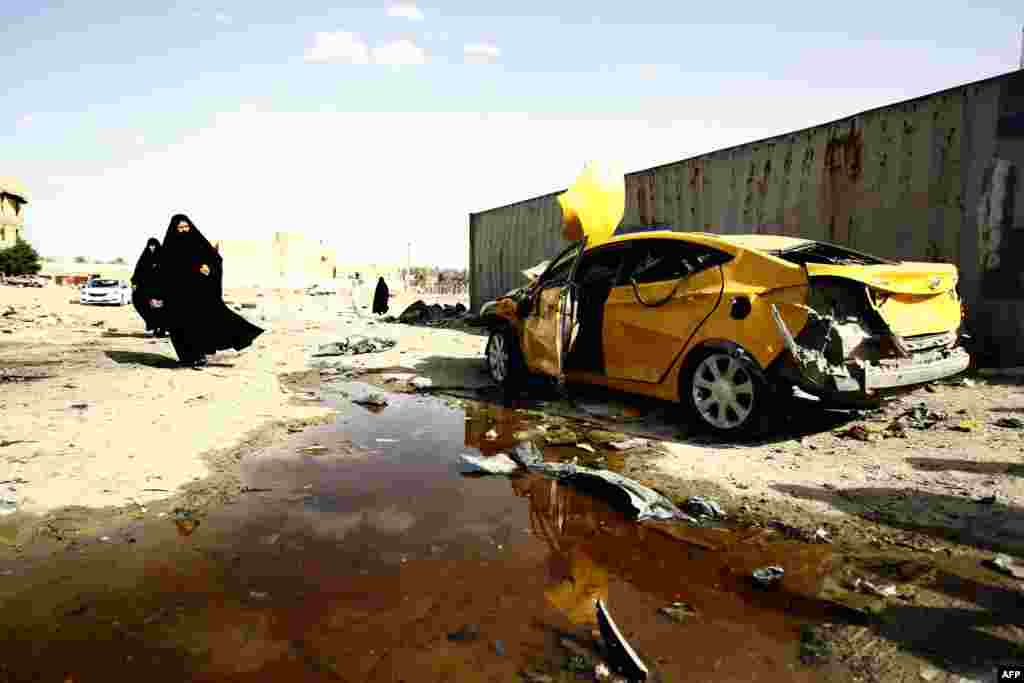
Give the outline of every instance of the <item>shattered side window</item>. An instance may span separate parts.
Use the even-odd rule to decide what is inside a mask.
[[[713,265],[718,265],[728,259],[725,255],[710,248],[678,240],[636,240],[634,244],[634,251],[631,264],[627,269],[628,273],[625,278],[627,282],[633,279],[640,284],[682,279]]]
[[[555,260],[549,268],[543,279],[543,285],[548,286],[564,282],[568,277],[571,268],[579,251],[579,247],[575,247],[563,253]]]

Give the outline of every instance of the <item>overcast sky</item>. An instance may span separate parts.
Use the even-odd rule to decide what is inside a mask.
[[[868,0],[832,8],[816,2],[637,3],[520,1],[495,12],[495,3],[341,6],[306,0],[283,3],[161,4],[145,0],[59,3],[36,0],[5,0],[0,7],[3,47],[0,51],[0,174],[20,177],[30,189],[29,235],[43,254],[134,258],[149,236],[162,237],[171,213],[186,212],[209,237],[264,237],[276,230],[303,230],[338,246],[343,261],[404,261],[408,241],[415,262],[464,266],[468,213],[567,187],[588,159],[610,159],[632,171],[799,128],[1011,70],[1019,63],[1024,4],[1019,0],[925,2]]]

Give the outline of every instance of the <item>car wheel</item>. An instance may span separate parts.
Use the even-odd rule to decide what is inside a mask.
[[[526,373],[525,366],[518,343],[512,328],[505,326],[492,331],[488,340],[485,353],[487,370],[490,377],[495,383],[504,388],[513,388],[521,383]]]
[[[765,385],[751,367],[750,360],[726,351],[711,351],[700,356],[685,375],[682,384],[683,399],[700,425],[720,435],[732,435],[748,433],[758,427],[768,398]]]

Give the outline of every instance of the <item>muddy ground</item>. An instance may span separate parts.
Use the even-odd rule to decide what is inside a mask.
[[[477,331],[386,324],[342,313],[342,304],[246,294],[247,315],[270,330],[253,351],[224,355],[221,366],[202,372],[172,368],[170,343],[145,337],[132,309],[95,309],[71,304],[71,289],[5,290],[0,323],[0,505],[0,561],[8,578],[50,572],[53,563],[104,551],[108,539],[141,538],[150,524],[172,523],[184,538],[207,519],[264,494],[241,475],[243,466],[271,452],[309,447],[307,429],[355,435],[347,416],[372,414],[353,402],[367,393],[346,383],[355,378],[388,395],[419,393],[418,401],[448,405],[466,413],[463,446],[486,454],[505,451],[529,439],[550,458],[618,470],[683,503],[692,495],[712,497],[726,509],[733,547],[785,566],[779,547],[816,549],[813,598],[833,610],[800,626],[799,666],[786,675],[839,680],[989,680],[996,661],[1024,661],[1020,582],[982,565],[998,552],[1020,557],[1024,536],[1024,388],[1013,379],[973,376],[915,392],[876,411],[826,411],[813,402],[795,399],[775,428],[754,442],[718,442],[688,426],[671,405],[573,386],[569,401],[542,385],[513,400],[490,389],[480,361],[485,338]],[[355,334],[395,339],[391,350],[354,356],[318,355],[324,344]],[[30,588],[0,577],[0,598],[10,602]],[[334,449],[353,459],[374,451],[347,439]],[[619,452],[609,444],[640,436],[648,443]],[[393,441],[415,439],[410,427],[396,427]],[[728,680],[760,680],[733,672]]]

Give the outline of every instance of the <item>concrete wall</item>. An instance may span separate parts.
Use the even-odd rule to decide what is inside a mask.
[[[290,288],[303,288],[315,283],[335,279],[337,258],[333,248],[297,232],[276,232],[270,240],[245,239],[213,240],[224,260],[224,286],[228,288],[249,287]]]
[[[963,293],[970,306],[971,323],[992,363],[1024,365],[1024,348],[1016,349],[1024,331],[1024,156],[1024,71],[1020,71],[853,116],[843,120],[626,175],[626,225],[670,224],[677,229],[726,233],[766,233],[794,235],[835,242],[880,255],[909,260],[936,260],[956,263],[961,271]],[[472,308],[524,282],[519,271],[554,255],[564,244],[560,237],[560,213],[553,194],[470,216],[470,283]]]

